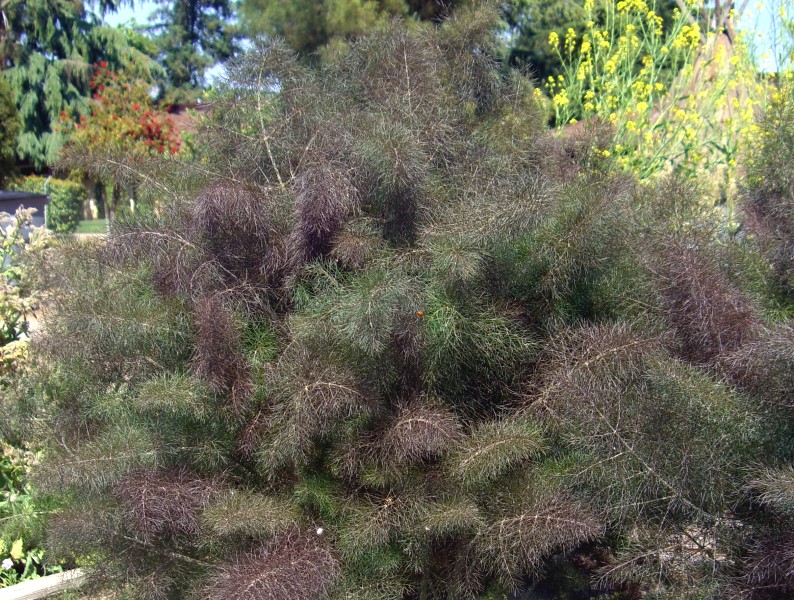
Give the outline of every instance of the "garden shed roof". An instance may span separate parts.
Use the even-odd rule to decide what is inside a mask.
[[[45,207],[49,202],[49,197],[43,194],[19,191],[4,191],[0,190],[0,212],[4,212],[13,214],[20,205],[26,208],[36,208],[42,214]]]

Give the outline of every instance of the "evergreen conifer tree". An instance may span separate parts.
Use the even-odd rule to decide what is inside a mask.
[[[360,0],[297,0],[287,3],[270,0],[243,0],[240,5],[240,17],[245,31],[250,37],[266,36],[283,38],[292,49],[305,57],[319,51],[326,53],[343,40],[357,38],[383,25],[395,17],[426,21],[436,21],[447,17],[457,5],[465,4],[466,0],[372,0],[364,2]]]
[[[48,445],[38,488],[58,495],[64,507],[50,525],[53,549],[90,562],[96,582],[111,582],[133,597],[261,600],[496,599],[523,588],[586,596],[601,590],[623,597],[777,597],[791,591],[791,385],[794,369],[790,318],[763,295],[777,273],[750,245],[719,244],[699,212],[696,188],[673,180],[640,186],[613,167],[599,147],[602,131],[562,139],[547,131],[531,82],[497,64],[496,10],[479,4],[430,29],[406,29],[397,22],[355,43],[345,58],[310,69],[279,43],[259,44],[232,69],[226,102],[218,105],[203,134],[207,143],[192,163],[169,157],[130,164],[143,191],[169,199],[165,214],[117,222],[106,244],[67,244],[42,273],[50,301],[43,331],[34,348],[35,427]]]
[[[156,25],[147,28],[157,48],[158,60],[165,70],[167,81],[161,92],[171,102],[193,101],[204,85],[204,75],[206,70],[218,62],[226,60],[236,53],[239,34],[238,29],[232,22],[234,4],[228,0],[192,0],[173,2],[165,0],[158,3],[159,7],[154,16],[158,21]]]
[[[2,132],[0,132],[0,187],[9,175],[13,173],[16,165],[16,142],[20,127],[20,121],[13,91],[4,76],[0,75],[0,123],[2,123]]]
[[[89,114],[90,82],[94,65],[103,61],[114,70],[127,69],[138,75],[151,76],[156,70],[156,64],[137,47],[136,40],[124,30],[99,25],[84,2],[56,3],[43,0],[10,0],[2,5],[2,26],[0,30],[0,68],[13,89],[22,125],[16,145],[16,154],[38,170],[54,163],[65,138],[55,127],[62,111],[84,115]],[[99,7],[103,10],[112,10],[116,4],[103,2]]]

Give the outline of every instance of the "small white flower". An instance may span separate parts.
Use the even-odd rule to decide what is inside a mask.
[[[7,558],[2,561],[2,568],[5,570],[9,570],[13,568],[14,564],[13,560],[11,558]]]
[[[323,534],[324,530],[322,527],[318,527],[316,530],[316,532],[318,536]]]

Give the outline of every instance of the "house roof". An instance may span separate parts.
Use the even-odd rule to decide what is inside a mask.
[[[11,200],[15,201],[18,200],[23,201],[27,199],[46,199],[49,197],[44,194],[41,194],[29,192],[19,191],[8,191],[0,190],[0,200]]]
[[[185,131],[196,134],[198,121],[194,115],[197,114],[207,114],[211,112],[213,108],[213,103],[187,103],[185,104],[175,104],[170,106],[167,110],[168,115],[177,128],[181,132]]]

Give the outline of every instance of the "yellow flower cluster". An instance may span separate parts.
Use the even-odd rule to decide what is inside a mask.
[[[562,43],[557,33],[549,35],[549,43],[563,63],[562,72],[545,83],[559,126],[594,116],[611,123],[615,131],[614,146],[605,149],[620,165],[644,178],[675,168],[690,173],[733,173],[741,138],[751,134],[755,116],[763,101],[765,90],[748,58],[749,54],[740,38],[729,52],[714,32],[704,31],[690,20],[690,14],[696,16],[703,0],[686,0],[684,11],[675,8],[673,22],[666,25],[647,0],[608,0],[601,6],[607,10],[596,13],[593,0],[585,0],[586,15],[585,34],[579,37],[569,28]]]
[[[663,18],[657,15],[655,11],[649,10],[646,14],[646,19],[651,31],[653,35],[658,36],[663,36]]]
[[[555,94],[552,99],[555,107],[563,107],[568,105],[569,103],[566,89],[562,89],[559,93]]]
[[[565,38],[565,48],[569,54],[573,52],[576,43],[577,35],[574,29],[568,28]]]
[[[0,347],[0,374],[7,374],[17,371],[29,362],[29,342],[26,340],[18,340]]]
[[[647,14],[649,11],[647,4],[644,0],[619,0],[616,5],[616,8],[619,13],[626,13],[633,12],[639,14]]]
[[[698,23],[690,25],[685,25],[682,27],[680,32],[671,43],[672,47],[678,50],[697,49],[701,41],[701,34]]]

